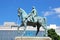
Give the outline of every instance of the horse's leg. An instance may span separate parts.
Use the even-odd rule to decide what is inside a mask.
[[[38,33],[39,32],[40,26],[38,22],[37,23],[37,28],[36,37]]]
[[[48,36],[47,29],[46,18],[44,18],[44,24],[45,34],[46,38]]]
[[[39,28],[41,27],[37,27],[36,37],[39,31]]]
[[[47,38],[47,29],[45,27],[45,35]]]
[[[43,27],[45,31],[44,37],[45,35],[47,38],[47,30],[46,26],[43,26]]]
[[[26,25],[27,22],[25,20],[24,24],[24,28],[25,26],[23,33],[24,34],[22,35],[23,37],[26,31],[26,29],[27,23]]]

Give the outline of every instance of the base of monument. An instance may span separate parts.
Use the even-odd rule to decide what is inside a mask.
[[[16,37],[15,40],[51,40],[51,38],[49,37]]]

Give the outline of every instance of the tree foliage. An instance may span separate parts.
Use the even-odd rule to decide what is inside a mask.
[[[60,36],[58,35],[57,34],[54,29],[49,29],[48,32],[48,36],[52,38],[52,40],[60,40]]]

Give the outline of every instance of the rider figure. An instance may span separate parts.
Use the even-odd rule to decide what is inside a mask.
[[[34,6],[33,5],[31,13],[32,19],[33,23],[34,21],[34,17],[38,16],[37,15],[37,12]]]

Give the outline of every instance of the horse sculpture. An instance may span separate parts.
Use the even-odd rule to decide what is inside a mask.
[[[31,19],[31,15],[27,15],[27,14],[22,8],[18,8],[18,17],[22,19],[21,20],[22,24],[19,26],[24,26],[25,27],[24,31],[26,28],[26,26],[29,25],[35,27],[37,27],[36,37],[39,31],[39,28],[42,26],[44,28],[45,32],[45,36],[47,36],[47,32],[46,25],[46,18],[38,16],[34,17],[34,21],[32,23]],[[26,32],[24,32],[24,33],[25,33]]]

